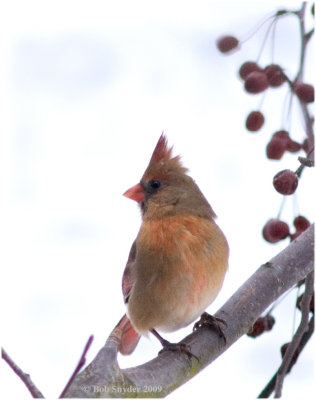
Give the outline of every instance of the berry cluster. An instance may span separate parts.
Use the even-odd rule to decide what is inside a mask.
[[[275,160],[280,160],[286,151],[293,153],[297,152],[303,148],[304,150],[304,143],[300,144],[290,138],[288,131],[284,130],[279,130],[274,133],[271,138],[266,148],[266,155],[268,159]]]
[[[300,165],[295,172],[288,169],[278,172],[273,179],[273,185],[276,191],[285,196],[293,195],[296,191],[303,168],[313,164],[314,138],[312,129],[313,119],[308,108],[309,103],[314,102],[314,86],[303,81],[303,69],[307,44],[313,35],[314,29],[305,33],[304,16],[305,6],[300,10],[296,11],[288,10],[279,10],[272,17],[272,21],[266,35],[267,39],[270,30],[279,18],[289,15],[297,16],[301,25],[301,48],[299,69],[295,77],[291,79],[286,73],[286,69],[275,63],[271,63],[265,66],[260,65],[258,61],[246,61],[239,67],[239,76],[243,83],[244,90],[251,95],[259,94],[271,89],[275,89],[288,84],[291,97],[296,99],[304,114],[306,138],[300,143],[294,140],[287,129],[276,130],[272,135],[266,146],[266,157],[270,160],[280,160],[286,152],[290,154],[304,151],[309,164]],[[266,241],[274,243],[288,237],[292,240],[301,234],[311,224],[304,216],[295,216],[293,222],[295,230],[291,235],[288,224],[278,218],[268,220],[263,229],[263,236]],[[216,45],[219,51],[224,54],[229,54],[241,48],[243,42],[231,35],[218,38]],[[258,132],[264,124],[265,117],[261,110],[257,109],[250,112],[246,119],[246,129],[251,132]],[[314,16],[314,7],[310,10]],[[278,214],[280,216],[284,202]]]
[[[285,92],[287,88],[290,95],[285,98],[283,106],[287,105],[287,117],[291,115],[294,101],[302,113],[304,126],[303,130],[306,136],[303,140],[296,141],[290,130],[289,118],[281,123],[281,129],[274,130],[266,146],[265,153],[267,158],[274,161],[281,160],[285,154],[289,155],[300,152],[305,152],[305,156],[297,157],[300,164],[296,170],[284,169],[275,174],[272,181],[274,189],[283,196],[280,209],[277,218],[271,218],[265,224],[262,231],[263,237],[268,243],[277,243],[286,238],[292,241],[309,228],[310,223],[306,217],[295,212],[292,218],[292,228],[286,221],[280,220],[285,200],[296,192],[304,167],[314,167],[314,137],[313,128],[314,118],[311,114],[310,103],[314,103],[314,86],[306,82],[303,77],[306,58],[307,45],[314,33],[314,26],[307,32],[306,25],[306,16],[307,2],[303,1],[299,10],[294,11],[281,9],[277,11],[262,24],[260,29],[267,21],[271,21],[264,38],[259,55],[256,61],[248,60],[239,67],[239,76],[243,84],[244,91],[252,96],[275,90],[282,87]],[[258,396],[260,398],[268,398],[274,390],[276,397],[281,397],[281,391],[285,374],[289,372],[297,360],[301,352],[313,333],[314,327],[313,317],[306,322],[306,313],[314,313],[314,294],[308,307],[308,301],[305,296],[311,297],[313,279],[310,274],[296,284],[297,291],[305,282],[305,294],[298,297],[295,305],[302,313],[301,322],[297,330],[304,329],[305,333],[300,336],[295,334],[291,343],[286,343],[281,346],[282,363],[277,372]],[[295,16],[299,25],[300,53],[297,57],[299,66],[295,77],[290,77],[287,69],[283,62],[276,64],[272,56],[271,62],[264,66],[259,64],[261,53],[271,32],[273,43],[275,39],[275,28],[277,20],[289,15]],[[276,301],[265,315],[259,317],[246,335],[255,338],[266,332],[271,331],[275,324],[275,319],[271,314],[273,310],[283,299],[281,297],[280,301]],[[265,97],[263,96],[260,103],[260,107],[253,107],[253,111],[248,114],[245,122],[246,128],[249,132],[257,132],[264,126],[265,116],[261,109]],[[231,35],[221,37],[217,42],[218,50],[224,54],[229,54],[241,48],[243,42]],[[312,5],[311,13],[314,17],[314,5]],[[282,366],[287,369],[282,376]]]
[[[292,240],[296,239],[296,238],[310,226],[310,222],[306,218],[302,216],[296,216],[293,221],[293,225],[295,230],[291,235],[289,225],[285,222],[279,219],[271,219],[267,221],[263,229],[263,235],[264,239],[270,243],[276,243],[283,239],[288,237]]]

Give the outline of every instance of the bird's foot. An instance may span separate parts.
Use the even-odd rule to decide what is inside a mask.
[[[191,359],[193,357],[197,359],[199,362],[199,358],[192,353],[191,350],[190,346],[184,343],[172,343],[161,337],[155,329],[151,330],[151,331],[154,335],[160,342],[163,347],[162,350],[160,350],[158,354],[161,354],[166,351],[170,351],[187,354],[186,355]]]
[[[191,350],[190,346],[184,343],[173,343],[166,341],[165,342],[162,350],[160,350],[158,354],[160,354],[166,351],[170,351],[182,353],[186,354],[189,358],[190,358],[194,357],[198,362],[199,360],[199,358],[192,353]]]
[[[193,329],[194,330],[195,330],[203,326],[206,326],[212,329],[214,329],[218,332],[219,336],[223,338],[226,345],[226,338],[221,326],[221,324],[227,327],[227,323],[224,320],[217,317],[211,315],[205,312],[201,315],[201,316],[200,320],[195,323]]]

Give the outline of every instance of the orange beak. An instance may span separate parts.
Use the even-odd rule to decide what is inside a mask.
[[[144,190],[141,186],[140,184],[136,184],[136,185],[132,187],[122,194],[124,196],[137,202],[142,202],[145,198],[145,194]]]

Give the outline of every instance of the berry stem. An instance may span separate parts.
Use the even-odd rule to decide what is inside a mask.
[[[273,18],[275,18],[275,14],[273,12],[273,14],[267,17],[254,29],[253,29],[245,35],[245,38],[241,40],[241,43],[244,43],[253,37],[267,22]]]
[[[294,193],[293,197],[292,198],[292,203],[293,215],[295,216],[300,215],[299,207],[299,203],[297,197],[297,193]]]
[[[291,113],[293,102],[293,96],[294,98],[293,91],[291,90],[289,90],[287,94],[283,103],[282,112],[282,126],[286,128],[289,132],[291,131],[292,119],[292,113]]]
[[[300,178],[304,168],[305,168],[305,165],[301,164],[297,169],[295,172],[295,174],[296,174],[298,178]]]
[[[276,218],[279,219],[280,219],[282,212],[283,211],[286,199],[286,196],[283,196],[281,202],[280,206],[279,211]]]
[[[276,22],[277,21],[277,17],[274,17],[269,26],[266,32],[260,49],[256,62],[258,63],[260,58],[262,54],[267,40],[269,35],[272,28]]]
[[[304,66],[305,64],[306,48],[312,33],[306,33],[305,22],[305,11],[307,3],[305,0],[302,4],[301,9],[296,12],[297,17],[298,15],[301,40],[300,59],[298,71],[295,81],[299,80],[303,81]],[[313,145],[314,140],[313,123],[313,119],[310,114],[306,103],[299,101],[303,116],[305,124],[305,131],[307,136],[309,149],[311,149]],[[314,160],[314,152],[313,150],[310,159]]]

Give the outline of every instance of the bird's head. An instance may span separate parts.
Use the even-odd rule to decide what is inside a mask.
[[[166,136],[162,133],[153,152],[151,159],[139,183],[127,190],[123,195],[139,203],[142,212],[143,218],[159,218],[164,216],[180,214],[193,215],[199,215],[205,217],[213,218],[215,215],[205,198],[192,178],[187,174],[188,170],[182,164],[180,156],[172,156],[172,147],[169,147]]]

